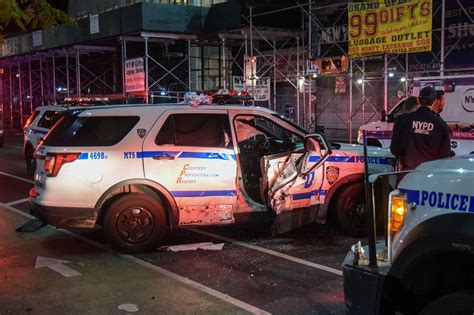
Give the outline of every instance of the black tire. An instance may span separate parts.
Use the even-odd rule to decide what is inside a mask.
[[[470,290],[466,290],[464,291],[460,291],[442,296],[434,300],[429,303],[421,310],[420,315],[436,314],[451,315],[470,315],[474,314],[474,291]]]
[[[332,197],[336,199],[331,202],[331,208],[330,210],[339,227],[343,233],[355,237],[359,237],[367,235],[367,210],[365,200],[364,186],[362,182],[354,182],[345,185]]]
[[[26,149],[25,153],[26,171],[29,176],[34,176],[36,169],[36,160],[34,157],[34,149],[30,146],[29,145]]]
[[[103,227],[105,237],[110,244],[115,248],[121,251],[131,253],[136,253],[148,251],[156,248],[162,240],[166,233],[167,229],[165,211],[163,205],[152,196],[136,193],[130,193],[117,198],[109,207],[105,215]]]

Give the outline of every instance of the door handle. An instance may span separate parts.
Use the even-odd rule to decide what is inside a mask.
[[[153,156],[153,159],[156,160],[174,160],[175,158],[174,156],[166,155],[157,155]]]

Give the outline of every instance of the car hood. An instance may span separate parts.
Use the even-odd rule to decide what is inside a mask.
[[[334,142],[333,144],[332,142],[333,149],[347,153],[349,155],[352,153],[357,153],[361,155],[363,155],[363,145],[344,143]],[[370,146],[367,147],[367,152],[368,156],[372,157],[376,157],[395,158],[393,154],[391,153],[389,149],[385,148],[376,147]]]

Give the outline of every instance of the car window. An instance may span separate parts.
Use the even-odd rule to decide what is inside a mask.
[[[140,118],[136,116],[94,116],[80,117],[76,115],[67,115],[57,124],[47,136],[44,141],[45,146],[66,146],[70,147],[81,146],[111,146],[116,144],[122,140],[136,124]]]
[[[38,122],[37,126],[41,128],[45,128],[48,129],[52,128],[57,121],[61,118],[61,113],[57,111],[51,110],[49,110],[44,113]]]
[[[205,147],[232,147],[231,138],[230,127],[227,115],[221,114],[171,114],[162,126],[155,140],[156,145],[171,145],[182,146]]]
[[[264,135],[269,143],[272,153],[276,153],[296,150],[304,147],[304,141],[303,137],[281,126],[272,120],[259,116],[237,116],[234,122],[238,142],[241,143],[261,138]]]
[[[25,127],[28,127],[36,118],[39,114],[40,112],[39,110],[35,110],[30,116],[28,119],[27,123],[26,123]]]

